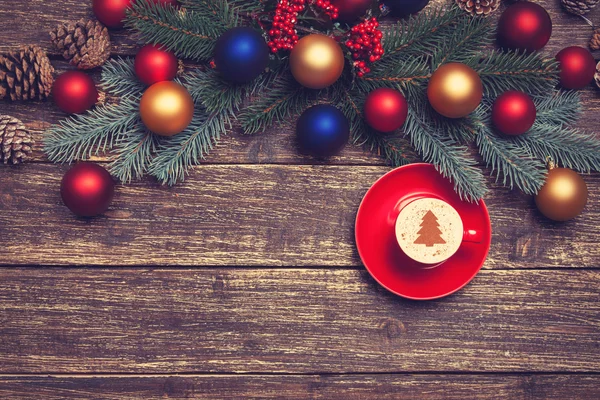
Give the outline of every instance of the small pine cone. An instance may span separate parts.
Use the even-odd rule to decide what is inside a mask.
[[[2,55],[0,55],[0,100],[7,98],[13,101],[28,100],[42,100],[49,97],[54,80],[53,76],[54,70],[47,56],[46,52],[37,46],[26,46],[17,51]]]
[[[14,164],[18,164],[24,161],[32,151],[32,148],[34,141],[30,133],[25,127],[21,121],[13,117],[5,115],[0,115],[0,160],[5,164],[11,163]]]
[[[110,56],[110,38],[107,28],[97,21],[87,20],[89,21],[81,20],[73,24],[61,24],[57,28],[50,32],[52,42],[57,49],[62,52],[64,58],[79,69],[90,69],[98,67],[104,64]]]
[[[584,15],[591,11],[598,3],[600,0],[561,0],[562,6],[570,13],[577,15]]]
[[[477,15],[487,16],[494,12],[499,8],[501,1],[499,0],[455,0],[456,4],[463,10],[472,16],[479,16]]]
[[[600,28],[596,28],[593,33],[589,43],[589,46],[591,50],[600,50]]]
[[[599,88],[600,88],[600,61],[596,66],[596,72],[594,76],[596,86]]]

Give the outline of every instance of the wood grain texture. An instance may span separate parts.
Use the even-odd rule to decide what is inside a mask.
[[[267,375],[239,376],[210,375],[204,376],[171,376],[125,377],[101,376],[88,377],[62,376],[38,377],[0,377],[0,399],[23,400],[41,399],[46,400],[81,399],[116,399],[121,398],[145,400],[164,399],[199,399],[224,400],[243,399],[334,400],[497,400],[503,399],[518,400],[597,400],[600,396],[600,377],[595,375],[419,375],[397,374],[393,375],[309,375],[271,376]]]
[[[600,372],[600,321],[600,271],[484,271],[462,291],[444,300],[427,302],[406,301],[385,291],[363,270],[283,269],[156,269],[18,269],[2,268],[0,276],[0,374],[109,373],[376,373],[437,371],[542,372]]]
[[[361,266],[354,242],[354,220],[360,203],[367,190],[389,168],[383,167],[247,165],[205,165],[195,169],[185,184],[172,188],[162,187],[148,180],[118,187],[114,203],[105,216],[89,220],[76,218],[62,204],[59,193],[60,181],[68,166],[33,164],[3,169],[0,179],[0,244],[3,250],[0,265],[53,265],[57,264],[86,265],[299,266]],[[600,174],[585,176],[589,187],[591,200],[583,215],[571,222],[559,224],[550,222],[538,213],[530,197],[496,188],[487,200],[493,223],[493,244],[485,268],[599,267],[600,249],[597,244],[600,215]]]

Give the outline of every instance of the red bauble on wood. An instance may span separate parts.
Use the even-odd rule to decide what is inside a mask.
[[[63,111],[69,113],[81,113],[92,108],[98,99],[98,92],[91,77],[80,71],[69,71],[60,75],[54,83],[52,90],[52,94],[55,104]]]
[[[113,199],[115,183],[107,170],[96,164],[92,163],[79,163],[71,168],[64,176],[61,185],[61,196],[65,205],[75,214],[82,217],[91,217],[99,215],[105,212],[109,207]]]
[[[513,49],[520,49],[530,51],[538,50],[544,47],[550,39],[552,31],[552,21],[547,11],[538,4],[529,2],[518,2],[508,7],[502,14],[498,23],[498,38],[499,44],[503,47]]]
[[[126,16],[126,10],[131,4],[133,0],[93,0],[92,5],[94,13],[100,22],[110,28],[119,29],[124,27],[124,20]]]
[[[359,17],[364,16],[369,8],[373,5],[374,1],[372,0],[331,0],[331,4],[337,8],[338,8],[338,19],[343,22],[350,23],[356,21]]]
[[[176,77],[178,69],[178,60],[172,52],[163,49],[158,45],[148,44],[141,49],[136,56],[134,66],[137,77],[145,84],[150,85],[158,82],[171,80]]]
[[[369,94],[365,102],[364,111],[366,121],[369,126],[378,131],[387,133],[398,129],[405,123],[408,113],[408,104],[402,93],[396,90],[388,88],[381,88],[375,90]]]
[[[559,52],[556,57],[560,64],[561,73],[560,74],[560,82],[563,87],[569,89],[579,89],[583,88],[592,82],[596,69],[596,62],[593,56],[587,49],[577,46],[572,46],[564,49]]]
[[[492,111],[492,121],[496,128],[501,132],[507,135],[521,135],[528,131],[533,125],[536,119],[537,112],[533,100],[525,93],[518,91],[507,91],[501,95],[495,100]]]

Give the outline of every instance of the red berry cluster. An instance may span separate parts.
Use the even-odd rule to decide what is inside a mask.
[[[358,69],[357,76],[362,77],[371,71],[367,63],[373,63],[379,60],[384,53],[381,42],[383,34],[378,28],[380,23],[373,17],[355,26],[351,29],[350,36],[346,42],[346,46],[351,50],[355,67]]]
[[[316,6],[316,7],[324,11],[326,15],[327,15],[333,20],[337,19],[339,15],[339,9],[336,7],[332,5],[330,0],[317,0],[312,3]]]
[[[303,11],[308,3],[314,4],[318,8],[322,10],[332,19],[337,19],[339,10],[331,4],[331,0],[279,0],[276,8],[272,26],[268,33],[269,37],[268,45],[274,54],[281,50],[291,50],[297,43],[299,39],[296,29],[299,13]]]
[[[277,5],[273,19],[273,23],[272,28],[268,31],[270,40],[268,44],[272,52],[276,53],[280,50],[291,50],[299,40],[295,27],[298,19],[298,14],[303,11],[306,5],[306,0],[280,0]]]

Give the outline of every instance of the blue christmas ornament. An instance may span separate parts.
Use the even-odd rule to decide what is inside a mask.
[[[228,30],[220,36],[215,45],[214,59],[217,69],[226,80],[235,83],[247,83],[255,79],[264,71],[268,64],[269,60],[269,49],[264,39],[260,33],[252,28],[243,27],[239,27]]]
[[[349,122],[342,112],[333,106],[323,104],[314,106],[306,110],[298,119],[296,131],[299,145],[302,152],[319,157],[328,157],[337,154],[345,145],[349,141],[350,131]]]

